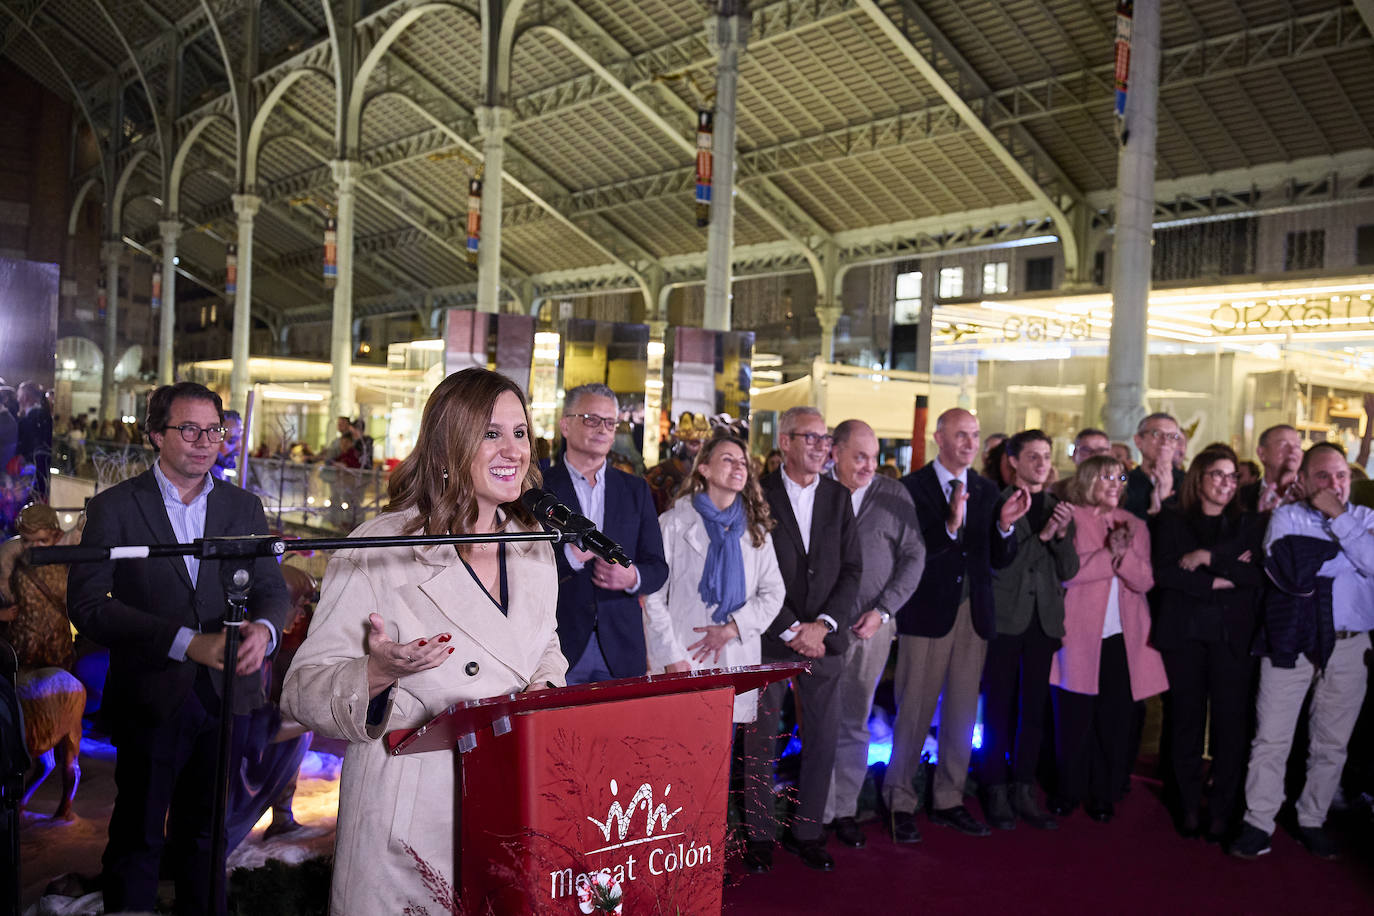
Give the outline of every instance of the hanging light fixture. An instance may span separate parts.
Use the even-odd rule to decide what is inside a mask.
[[[475,267],[478,260],[478,251],[480,239],[481,215],[482,180],[479,172],[470,180],[468,201],[466,253],[468,263]]]
[[[237,284],[237,245],[229,244],[226,250],[226,263],[225,292],[227,296],[236,296]]]
[[[327,216],[325,220],[323,239],[323,282],[325,289],[332,290],[337,284],[337,224],[334,216]]]
[[[713,134],[713,112],[709,110],[698,110],[695,199],[696,221],[698,227],[706,227],[710,221],[713,156],[712,152]]]

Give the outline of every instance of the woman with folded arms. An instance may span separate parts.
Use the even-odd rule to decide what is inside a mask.
[[[1240,813],[1239,803],[1248,755],[1247,724],[1257,660],[1248,653],[1257,624],[1264,524],[1256,513],[1243,512],[1236,497],[1239,484],[1235,451],[1223,446],[1210,446],[1194,458],[1182,484],[1178,507],[1167,507],[1155,518],[1152,535],[1155,583],[1160,597],[1151,643],[1161,651],[1171,687],[1164,726],[1170,738],[1168,768],[1177,829],[1185,836],[1197,836],[1202,829],[1204,727],[1210,714],[1211,781],[1208,790],[1207,839],[1220,843]]]

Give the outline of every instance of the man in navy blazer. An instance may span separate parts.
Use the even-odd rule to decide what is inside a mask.
[[[559,461],[544,474],[545,485],[560,501],[586,517],[623,548],[633,565],[629,568],[611,564],[568,543],[555,552],[559,576],[557,619],[562,650],[569,663],[568,685],[644,675],[648,668],[640,596],[654,593],[666,583],[668,570],[652,494],[644,480],[613,468],[608,461],[619,413],[615,392],[603,384],[587,384],[567,392],[560,427],[565,446]]]
[[[939,765],[934,781],[931,820],[975,836],[987,836],[987,826],[973,818],[962,803],[987,642],[996,632],[991,570],[1006,566],[1015,556],[1014,524],[1029,508],[1029,494],[1021,488],[1000,504],[998,486],[970,470],[980,444],[978,419],[965,409],[953,408],[939,415],[934,436],[939,451],[936,460],[902,479],[913,499],[927,554],[924,572],[913,596],[898,612],[899,651],[895,682],[898,716],[884,788],[894,840],[911,844],[921,839],[913,817],[919,801],[911,785],[936,706],[940,702]]]

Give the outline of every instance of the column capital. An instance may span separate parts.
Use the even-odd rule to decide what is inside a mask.
[[[160,237],[164,246],[174,245],[178,242],[182,229],[182,225],[179,219],[173,218],[169,218],[158,221],[158,226]]]
[[[101,259],[108,262],[112,260],[117,261],[122,257],[125,247],[123,241],[119,239],[107,239],[102,242],[101,249]]]
[[[504,139],[514,125],[514,113],[511,108],[496,106],[477,106],[474,112],[477,123],[479,135],[485,140]]]
[[[355,186],[363,172],[362,163],[356,160],[331,160],[329,164],[334,181],[338,186],[339,195],[352,194],[355,190]]]
[[[815,307],[815,313],[823,331],[832,332],[837,325],[839,320],[844,315],[842,306],[820,304]]]
[[[240,220],[251,220],[259,210],[262,203],[262,198],[254,194],[232,194],[231,199],[233,207]]]
[[[665,342],[667,332],[669,328],[669,321],[660,319],[652,319],[645,322],[649,326],[650,339],[654,341]]]

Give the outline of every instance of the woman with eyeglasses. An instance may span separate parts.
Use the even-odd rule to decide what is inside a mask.
[[[1130,729],[1133,703],[1164,691],[1168,685],[1160,654],[1148,644],[1150,621],[1146,595],[1154,583],[1150,562],[1150,537],[1145,523],[1120,506],[1127,478],[1123,466],[1113,456],[1092,456],[1079,465],[1067,491],[1074,506],[1075,544],[1080,560],[1078,574],[1066,584],[1064,636],[1051,668],[1055,714],[1059,786],[1050,808],[1057,815],[1067,815],[1082,801],[1091,818],[1104,823],[1113,819],[1116,796],[1130,768]]]
[[[1154,570],[1159,602],[1151,642],[1162,653],[1171,687],[1164,726],[1169,737],[1166,768],[1177,830],[1187,838],[1202,833],[1204,727],[1210,719],[1211,780],[1207,792],[1207,840],[1221,843],[1242,811],[1239,804],[1247,760],[1247,719],[1256,665],[1248,650],[1257,625],[1264,524],[1256,513],[1243,512],[1236,497],[1238,488],[1237,459],[1232,448],[1214,444],[1195,457],[1183,481],[1178,507],[1166,507],[1156,519],[1152,536]]]

